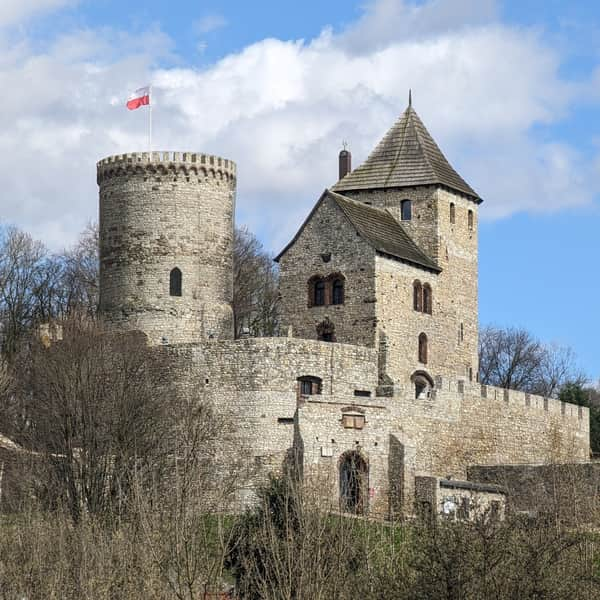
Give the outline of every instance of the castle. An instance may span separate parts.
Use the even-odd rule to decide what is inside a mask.
[[[150,344],[162,347],[174,361],[173,388],[210,401],[235,424],[235,443],[223,453],[244,451],[260,476],[279,470],[294,455],[303,477],[325,480],[323,493],[339,502],[342,510],[384,516],[413,514],[416,500],[427,490],[436,506],[446,498],[448,489],[478,491],[494,497],[501,492],[493,486],[468,481],[469,467],[587,461],[589,457],[589,419],[587,409],[555,400],[478,384],[478,210],[482,200],[451,166],[410,104],[362,165],[352,171],[350,153],[344,149],[339,155],[339,181],[323,193],[293,239],[276,258],[280,266],[281,337],[234,339],[232,307],[233,228],[237,166],[230,160],[204,154],[159,152],[125,154],[102,159],[96,167],[100,196],[100,310],[108,322],[123,330],[142,330]],[[253,485],[239,490],[239,503],[252,501]]]

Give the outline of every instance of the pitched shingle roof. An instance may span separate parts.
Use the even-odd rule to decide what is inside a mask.
[[[332,189],[337,192],[428,185],[442,185],[465,194],[480,202],[480,197],[450,165],[410,104],[399,120],[395,123],[368,157],[366,161],[339,181]]]
[[[377,251],[383,254],[390,256],[431,271],[437,272],[442,271],[434,261],[418,248],[399,222],[386,210],[373,207],[347,197],[327,189],[321,197],[293,239],[281,252],[275,259],[277,261],[295,242],[321,203],[328,197],[334,201],[354,227],[359,235]]]

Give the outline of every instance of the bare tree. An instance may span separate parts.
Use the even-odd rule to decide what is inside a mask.
[[[99,231],[96,223],[89,223],[80,235],[78,240],[72,248],[67,250],[58,259],[61,264],[62,314],[67,315],[79,314],[88,317],[94,317],[97,311],[99,292]]]
[[[0,238],[0,319],[2,323],[2,346],[5,354],[11,356],[16,352],[19,341],[47,308],[47,288],[54,269],[48,269],[47,251],[41,243],[33,240],[31,236],[15,228],[8,228]]]
[[[491,326],[480,329],[479,344],[479,375],[481,383],[538,394],[548,397],[558,395],[562,386],[569,382],[585,382],[585,377],[576,369],[574,353],[571,349],[553,345],[544,345],[525,329],[509,328],[503,329]]]
[[[246,227],[236,229],[234,237],[234,296],[233,307],[234,311],[235,333],[237,338],[245,328],[254,336],[272,336],[277,332],[278,318],[277,312],[278,302],[278,280],[276,267],[270,255],[266,253],[258,239]]]
[[[138,335],[113,335],[106,333],[98,322],[71,320],[63,323],[64,339],[48,348],[35,342],[20,362],[22,384],[19,389],[26,425],[22,440],[28,448],[38,453],[47,460],[53,478],[46,483],[49,503],[66,502],[74,521],[78,520],[82,509],[89,513],[122,512],[127,508],[134,472],[163,475],[156,470],[163,464],[172,421],[164,399],[162,377],[164,364]]]

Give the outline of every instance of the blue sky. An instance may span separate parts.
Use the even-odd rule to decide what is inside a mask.
[[[3,0],[0,10],[0,79],[4,92],[0,142],[4,191],[2,222],[16,223],[55,248],[71,243],[88,220],[96,220],[95,162],[104,155],[146,148],[146,114],[122,110],[128,92],[152,80],[155,88],[155,149],[196,150],[224,155],[238,162],[238,223],[246,223],[273,252],[282,248],[324,188],[335,182],[337,154],[342,140],[348,140],[357,165],[405,108],[408,88],[413,87],[415,108],[452,164],[482,196],[480,240],[480,322],[524,326],[545,341],[572,346],[589,377],[600,378],[596,349],[600,332],[595,298],[600,294],[600,198],[600,5],[590,1],[526,0],[480,0],[266,1],[124,2],[113,0]]]

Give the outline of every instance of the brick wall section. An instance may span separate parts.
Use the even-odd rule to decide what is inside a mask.
[[[326,197],[317,209],[294,243],[280,259],[280,282],[282,331],[286,331],[288,326],[292,327],[294,337],[317,339],[316,326],[326,318],[335,324],[335,341],[340,342],[374,347],[376,335],[375,320],[375,297],[374,262],[375,252],[371,246],[362,240],[334,201]],[[344,305],[314,306],[309,308],[308,281],[313,274],[327,276],[332,273],[340,273],[346,278]],[[323,262],[322,254],[331,255],[330,262]]]
[[[380,340],[386,339],[386,361],[385,373],[396,384],[408,385],[412,374],[418,370],[424,370],[433,377],[444,372],[444,366],[447,360],[448,344],[442,335],[445,329],[440,311],[441,302],[438,281],[439,275],[381,256],[376,257],[376,282],[378,333]],[[415,280],[430,284],[432,289],[433,305],[432,315],[414,310],[413,297],[413,284]],[[428,360],[426,366],[418,361],[418,339],[421,332],[426,333],[428,340]]]
[[[232,313],[232,262],[233,216],[236,181],[236,170],[233,161],[201,154],[156,152],[113,156],[100,161],[97,167],[97,177],[100,193],[100,309],[107,319],[125,329],[139,329],[146,333],[151,344],[160,343],[164,336],[172,343],[199,341],[212,335],[217,338],[231,338],[233,334]],[[174,266],[182,271],[182,297],[169,296],[169,275]]]

